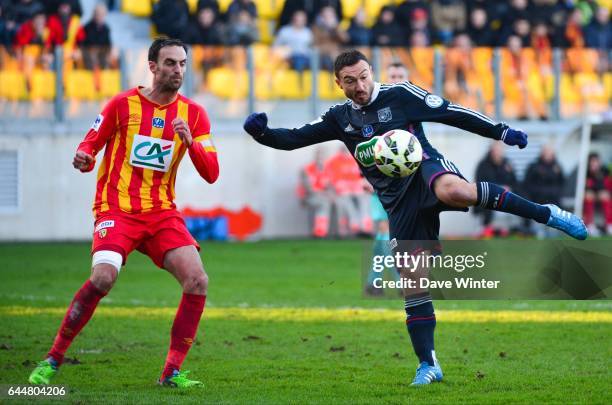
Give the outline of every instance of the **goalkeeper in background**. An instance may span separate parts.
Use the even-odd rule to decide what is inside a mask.
[[[374,82],[372,68],[366,57],[358,50],[349,50],[337,56],[334,66],[336,82],[348,98],[346,102],[333,106],[316,121],[296,129],[269,128],[266,113],[253,113],[245,119],[244,128],[259,144],[278,149],[291,150],[331,140],[342,140],[357,161],[364,176],[372,185],[389,217],[391,241],[420,241],[424,245],[406,253],[410,254],[427,250],[425,241],[436,241],[439,236],[439,213],[450,210],[467,211],[470,206],[511,213],[558,229],[577,239],[585,239],[587,235],[586,227],[580,218],[551,204],[541,205],[525,199],[494,183],[487,182],[469,183],[453,163],[447,160],[428,142],[421,122],[430,121],[444,123],[520,148],[527,147],[527,134],[511,128],[504,123],[497,123],[483,114],[452,103],[407,81],[391,85]],[[416,294],[405,294],[406,322],[411,341],[420,363],[411,385],[419,386],[441,380],[443,375],[434,350],[434,331],[436,320],[431,297],[427,291]],[[373,147],[378,137],[393,129],[406,129],[418,138],[423,149],[423,159],[417,171],[408,177],[394,178],[385,176],[375,165]]]

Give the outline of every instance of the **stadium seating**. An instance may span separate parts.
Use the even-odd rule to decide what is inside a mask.
[[[93,72],[87,70],[77,69],[65,73],[65,95],[67,99],[90,101],[97,99]]]
[[[39,100],[50,101],[54,99],[56,90],[55,83],[56,77],[55,72],[47,70],[37,69],[32,72],[30,79],[30,99],[34,101]]]
[[[145,0],[121,0],[122,11],[125,13],[131,14],[138,17],[149,17],[152,12],[152,5],[151,1]]]
[[[26,99],[28,95],[27,90],[26,77],[21,71],[13,70],[4,70],[0,72],[0,97],[8,100],[15,101]]]
[[[102,70],[99,74],[99,87],[98,97],[104,99],[113,97],[121,91],[121,85],[120,70]]]

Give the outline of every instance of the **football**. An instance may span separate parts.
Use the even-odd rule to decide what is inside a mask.
[[[392,130],[379,137],[374,146],[374,160],[377,167],[381,172],[390,177],[405,177],[414,173],[418,168],[422,159],[422,148],[419,141],[416,136],[407,131],[401,130]]]

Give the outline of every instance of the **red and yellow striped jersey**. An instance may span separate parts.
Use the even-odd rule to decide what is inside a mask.
[[[179,94],[171,104],[160,105],[146,98],[138,87],[120,94],[111,99],[97,118],[83,141],[77,149],[94,156],[105,146],[104,156],[98,171],[96,192],[93,209],[96,218],[105,212],[118,210],[128,213],[140,213],[158,210],[175,208],[175,183],[178,166],[187,150],[200,175],[211,184],[216,180],[219,172],[216,151],[212,143],[208,116],[202,107],[189,99]],[[174,131],[172,123],[178,116],[188,124],[193,140],[192,145],[188,148]],[[94,164],[84,171],[92,171]]]

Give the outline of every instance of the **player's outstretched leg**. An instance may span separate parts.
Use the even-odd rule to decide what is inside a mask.
[[[183,288],[183,295],[176,314],[171,331],[171,339],[170,346],[162,374],[159,380],[160,385],[179,388],[199,387],[203,385],[200,381],[192,380],[187,377],[189,371],[181,371],[180,369],[195,338],[200,320],[205,306],[208,280],[203,268],[198,252],[194,246],[185,246],[168,251],[164,260],[164,268],[174,275]]]
[[[405,298],[405,310],[407,315],[406,324],[414,350],[419,360],[419,365],[415,376],[411,385],[416,386],[425,385],[443,380],[443,373],[435,355],[434,344],[434,332],[436,324],[436,319],[431,297],[428,293]]]
[[[46,360],[40,361],[27,380],[32,384],[42,384],[47,385],[55,375],[63,361],[65,353],[74,339],[91,318],[99,302],[111,289],[117,277],[117,269],[112,265],[104,263],[95,265],[92,271],[92,275],[76,293],[69,307],[55,338],[53,345],[49,351]]]

